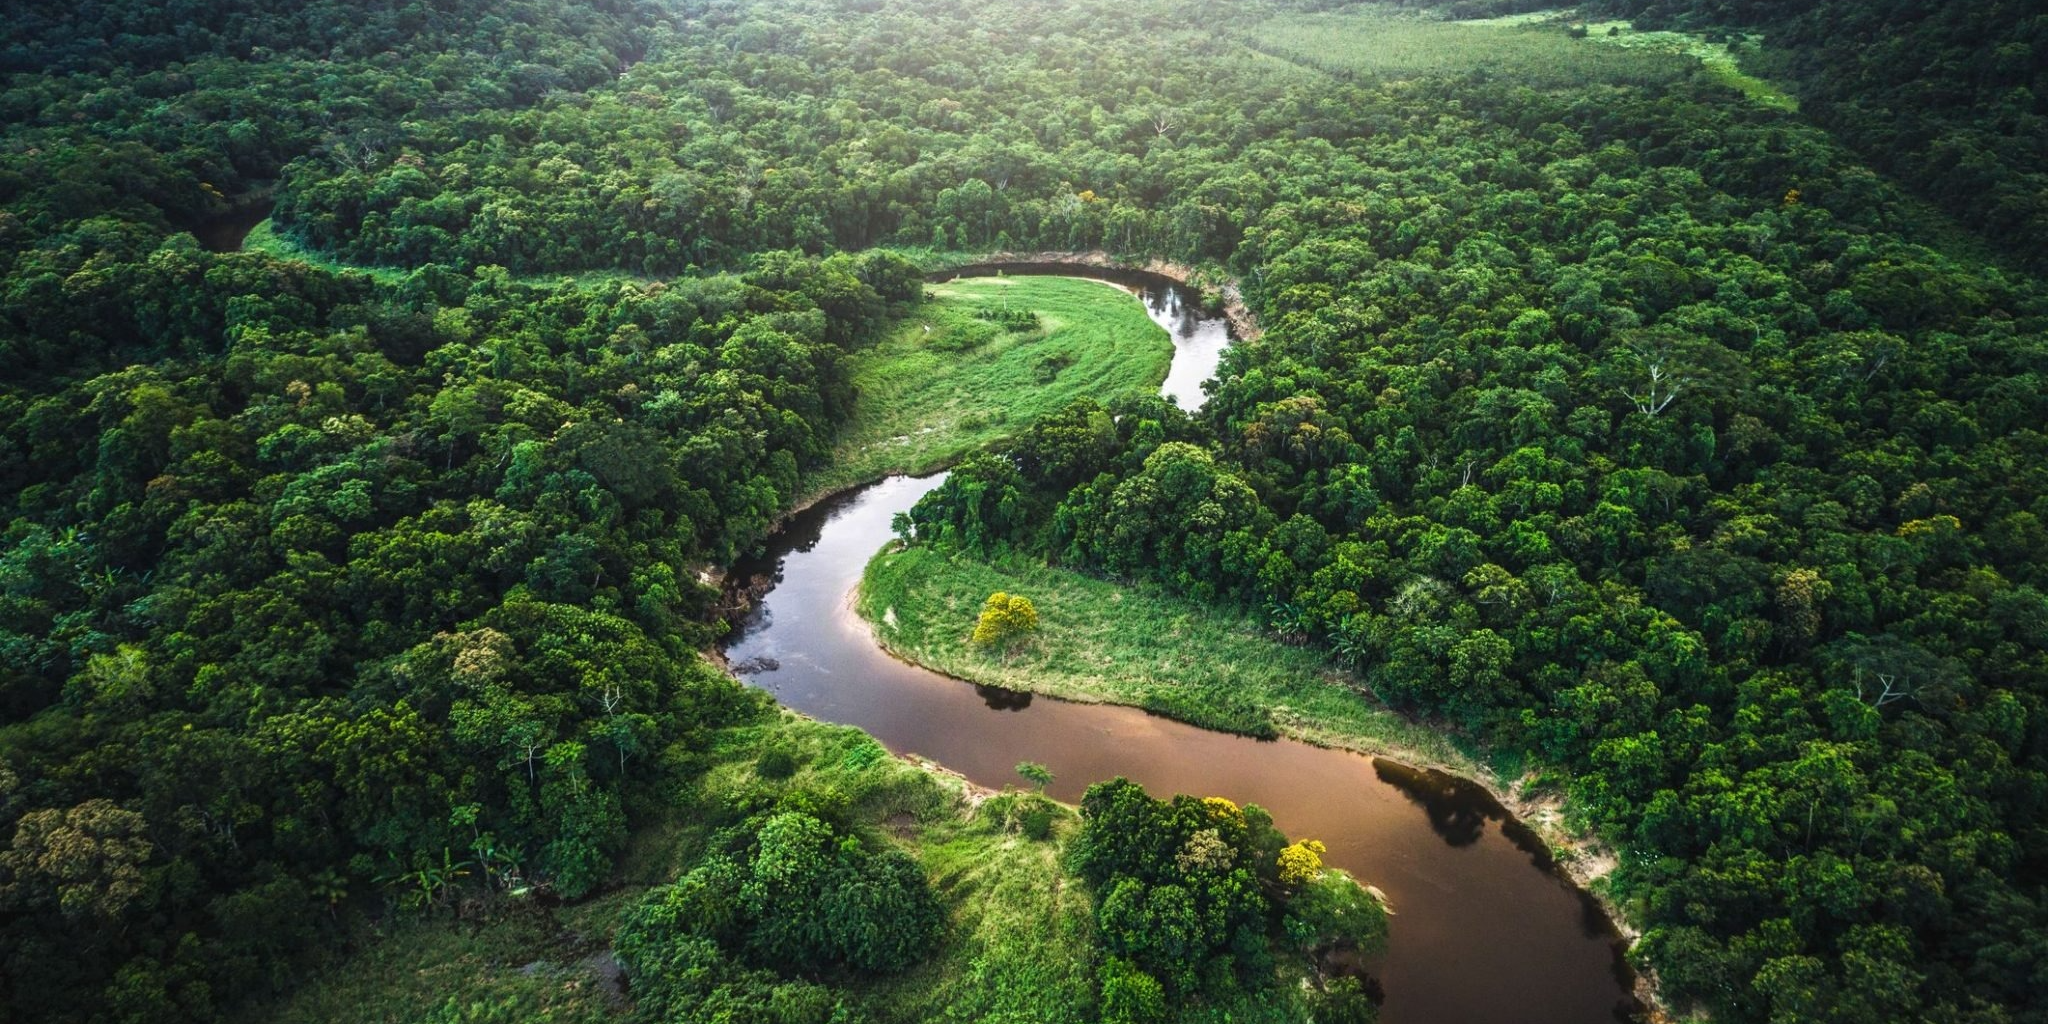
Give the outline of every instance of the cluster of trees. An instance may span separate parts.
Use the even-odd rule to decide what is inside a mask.
[[[681,879],[648,895],[621,930],[615,947],[635,991],[637,1019],[649,1021],[758,1020],[802,1024],[845,1024],[864,1019],[857,1004],[828,984],[841,977],[898,973],[922,961],[939,939],[946,919],[919,865],[898,850],[875,853],[808,812],[786,810],[752,819],[717,834],[707,855]]]
[[[19,352],[17,335],[45,330],[39,318],[74,309],[49,330],[83,323],[80,357],[119,343],[138,359],[161,353],[141,343],[179,325],[196,337],[218,337],[218,324],[175,325],[162,322],[196,282],[178,282],[156,292],[155,315],[133,325],[108,276],[129,273],[168,231],[197,228],[245,203],[261,202],[288,163],[314,153],[342,165],[388,162],[403,123],[527,105],[550,93],[610,83],[647,45],[650,26],[665,19],[659,7],[616,0],[567,5],[549,0],[370,4],[324,0],[169,4],[90,0],[84,3],[23,5],[0,24],[0,127],[0,271],[7,283],[0,318],[10,323],[0,351],[10,369],[39,352]]]
[[[1212,400],[1196,418],[1154,402],[1075,407],[966,462],[909,517],[921,542],[1023,552],[1258,609],[1278,633],[1325,642],[1388,700],[1569,770],[1577,813],[1629,851],[1612,885],[1648,933],[1637,954],[1673,996],[1737,1020],[2036,1019],[2031,980],[2048,960],[2041,825],[2047,797],[2048,520],[2048,295],[2038,281],[1913,240],[1911,207],[1820,133],[1693,83],[1543,94],[1475,79],[1382,87],[1361,76],[1342,97],[1362,123],[1334,139],[1258,141],[1242,157],[1279,166],[1268,203],[1244,209],[1233,263],[1269,333],[1228,353]]]
[[[1267,185],[1259,168],[1238,167],[1224,180],[1190,188],[1249,141],[1316,130],[1325,101],[1252,64],[1241,49],[1204,61],[1234,80],[1227,90],[1189,73],[1186,53],[1147,38],[1212,15],[1202,4],[1157,0],[1114,33],[1101,30],[1107,9],[1091,2],[988,8],[962,3],[863,5],[857,16],[806,4],[712,5],[687,13],[675,34],[657,33],[648,55],[611,89],[551,95],[534,108],[404,122],[380,158],[313,152],[287,169],[279,194],[278,223],[308,245],[360,262],[399,266],[486,261],[523,271],[616,266],[656,275],[721,266],[762,248],[857,249],[882,243],[979,250],[1010,247],[1164,249],[1221,257],[1237,242],[1232,208]]]
[[[2048,15],[2027,2],[1917,3],[1910,0],[1802,0],[1790,3],[1753,0],[1603,0],[1595,7],[1636,19],[1640,27],[1674,27],[1718,34],[1731,29],[1763,32],[1763,46],[1748,57],[1795,86],[1807,114],[1853,146],[1870,164],[1911,182],[1916,189],[2038,273],[2048,268],[2039,240],[2048,236],[2048,46]]]
[[[1183,795],[1161,802],[1125,778],[1092,784],[1082,801],[1082,828],[1074,847],[1075,864],[1096,895],[1097,940],[1106,955],[1100,974],[1102,1020],[1111,1024],[1156,1024],[1173,1018],[1171,1011],[1194,1003],[1224,1001],[1273,983],[1277,942],[1292,952],[1377,951],[1387,934],[1385,908],[1342,872],[1322,869],[1319,842],[1289,843],[1260,807]],[[1328,986],[1316,1009],[1317,1020],[1370,1020],[1373,1008],[1352,977]]]
[[[206,1013],[217,994],[259,992],[281,981],[270,951],[305,945],[331,905],[389,890],[432,905],[450,897],[452,877],[580,895],[603,879],[634,807],[661,798],[661,781],[687,766],[702,730],[752,714],[757,703],[698,659],[716,595],[697,575],[752,542],[796,495],[803,467],[820,462],[852,397],[839,367],[845,348],[870,336],[889,305],[862,275],[910,301],[919,280],[888,257],[763,257],[755,274],[667,288],[533,289],[492,273],[413,280],[414,294],[315,304],[265,282],[309,275],[256,255],[209,256],[185,238],[164,243],[149,259],[214,285],[182,296],[223,324],[220,355],[139,366],[0,401],[0,480],[14,499],[0,554],[0,701],[6,802],[21,855],[1,865],[9,1003],[28,1015]],[[67,896],[78,885],[106,887],[90,900]]]

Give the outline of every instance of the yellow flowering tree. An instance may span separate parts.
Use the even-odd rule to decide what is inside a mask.
[[[1019,643],[1038,629],[1038,614],[1032,602],[1025,596],[996,592],[986,600],[971,638],[976,645],[1001,650],[1007,658]]]
[[[1278,856],[1279,877],[1283,884],[1297,888],[1313,881],[1321,874],[1323,868],[1321,856],[1326,850],[1326,846],[1318,840],[1302,840],[1286,846]]]

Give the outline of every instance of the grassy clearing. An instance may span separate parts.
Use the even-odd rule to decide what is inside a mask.
[[[1522,16],[1479,22],[1442,21],[1391,11],[1352,9],[1343,12],[1280,16],[1267,21],[1254,30],[1252,42],[1258,47],[1329,72],[1399,79],[1483,73],[1541,88],[1572,88],[1598,82],[1621,84],[1670,80],[1683,69],[1666,51],[1593,46],[1567,35],[1561,25]]]
[[[1024,560],[996,565],[965,555],[912,548],[884,551],[866,569],[856,606],[885,647],[903,658],[976,682],[1077,700],[1142,706],[1207,727],[1257,734],[1274,732],[1334,747],[1386,754],[1486,778],[1478,762],[1443,734],[1404,719],[1358,689],[1355,679],[1314,649],[1280,644],[1243,617],[1144,588],[1128,587]],[[1041,616],[1038,638],[1008,660],[975,648],[968,639],[983,599],[995,590],[1030,596]]]
[[[1131,295],[1100,282],[1073,278],[1021,276],[966,279],[926,287],[931,298],[879,345],[855,355],[852,374],[862,396],[830,465],[811,480],[811,491],[821,493],[891,473],[931,471],[1083,396],[1107,401],[1123,395],[1154,393],[1163,381],[1172,355],[1172,342]],[[983,309],[1032,311],[1038,318],[1037,328],[1013,332],[975,315]]]
[[[1730,44],[1711,42],[1689,34],[1667,31],[1637,31],[1629,20],[1587,23],[1587,40],[1625,48],[1685,55],[1697,60],[1718,81],[1763,106],[1788,112],[1797,112],[1797,100],[1772,83],[1744,72]]]
[[[363,274],[385,285],[394,285],[403,282],[411,273],[397,268],[349,264],[320,253],[302,247],[295,241],[277,232],[273,220],[266,218],[249,231],[243,242],[242,251],[266,253],[280,260],[301,262],[337,274],[353,272]]]
[[[1540,88],[1567,88],[1595,82],[1624,83],[1667,80],[1696,60],[1712,77],[1763,106],[1796,112],[1797,101],[1772,83],[1744,72],[1731,46],[1675,31],[1637,31],[1629,20],[1582,23],[1567,10],[1539,11],[1482,20],[1441,21],[1395,12],[1356,9],[1342,12],[1278,17],[1259,26],[1254,39],[1262,47],[1323,70],[1397,78],[1485,73],[1522,81]],[[1584,38],[1573,38],[1566,29],[1583,25]]]
[[[361,936],[357,951],[298,987],[279,1003],[258,1006],[242,1018],[252,1024],[487,1024],[542,1020],[567,1024],[615,1020],[624,1002],[606,973],[609,925],[624,904],[616,895],[573,908],[549,909],[531,905],[496,911],[488,921],[457,922],[441,917],[394,920]],[[594,935],[579,930],[594,923],[601,927]]]

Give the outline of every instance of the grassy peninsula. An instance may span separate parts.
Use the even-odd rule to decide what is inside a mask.
[[[880,552],[866,570],[855,606],[883,646],[901,658],[974,682],[1073,700],[1135,705],[1202,726],[1258,736],[1289,736],[1324,745],[1401,757],[1481,775],[1493,775],[1441,731],[1420,725],[1384,707],[1321,648],[1283,643],[1253,620],[1212,604],[1196,603],[1153,586],[1121,584],[1019,557],[990,562],[965,552],[917,546]],[[983,598],[997,591],[1030,596],[1041,616],[1035,638],[1007,657],[979,648],[969,638]]]
[[[829,463],[812,482],[813,492],[824,492],[890,473],[931,471],[1082,396],[1104,401],[1155,392],[1165,376],[1174,349],[1165,331],[1151,321],[1138,301],[1103,282],[1069,277],[1018,276],[962,279],[926,286],[926,301],[876,345],[853,355],[851,376],[860,398]]]

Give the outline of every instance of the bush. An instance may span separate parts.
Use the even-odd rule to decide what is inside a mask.
[[[1042,321],[1036,312],[1028,309],[1014,308],[980,307],[973,313],[977,319],[995,324],[1006,332],[1019,333],[1041,329]]]
[[[764,779],[777,780],[785,779],[793,775],[799,764],[793,753],[783,748],[770,748],[762,753],[756,762],[755,769],[757,775]]]
[[[1032,807],[1024,812],[1020,818],[1022,832],[1029,839],[1042,841],[1050,836],[1055,813],[1048,807]]]
[[[1105,1024],[1155,1024],[1166,1019],[1165,994],[1158,981],[1126,961],[1111,957],[1105,964],[1100,974],[1102,994],[1102,1019]]]
[[[716,950],[719,959],[738,955],[755,968],[808,973],[837,967],[868,974],[897,973],[918,963],[936,944],[946,916],[918,864],[897,850],[871,855],[857,841],[810,814],[784,810],[721,833],[714,842],[720,849],[672,885],[654,891],[630,917],[619,938],[618,953],[632,972],[669,978],[678,972],[697,972],[713,984],[720,975],[705,949]]]

